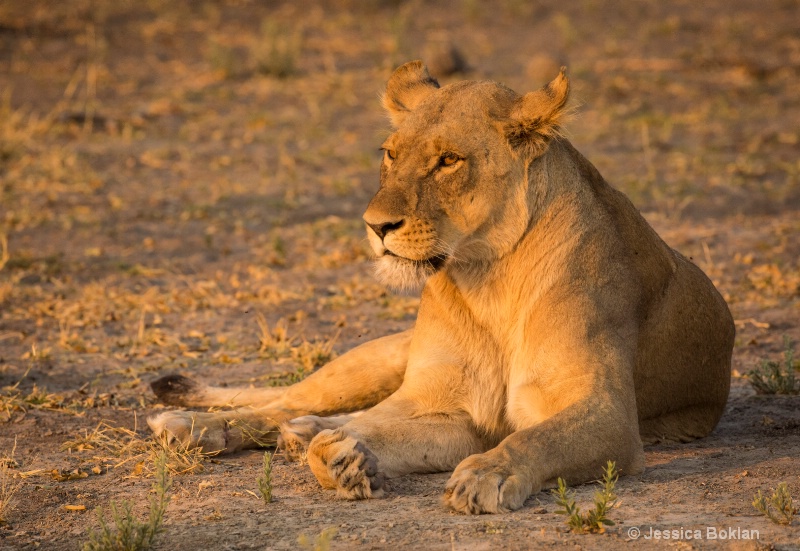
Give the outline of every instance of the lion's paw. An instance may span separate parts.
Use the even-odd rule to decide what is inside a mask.
[[[500,513],[512,511],[520,508],[531,492],[530,484],[511,469],[493,461],[484,454],[477,454],[468,457],[458,465],[447,484],[444,497],[444,503],[454,510],[469,514]]]
[[[157,438],[161,438],[170,448],[186,449],[201,448],[204,453],[228,453],[236,450],[241,440],[231,428],[226,420],[217,414],[186,411],[172,411],[161,413],[147,419],[147,423]]]
[[[311,442],[307,455],[309,466],[323,487],[337,490],[337,496],[351,500],[381,497],[384,493],[385,475],[378,471],[378,459],[365,445],[346,433],[341,429],[321,431]]]

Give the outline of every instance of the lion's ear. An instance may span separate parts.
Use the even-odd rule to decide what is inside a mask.
[[[387,111],[393,125],[397,127],[401,124],[405,117],[417,107],[430,93],[439,88],[438,82],[430,76],[426,67],[422,61],[417,60],[406,63],[395,70],[387,83],[386,91],[382,98],[382,104]]]
[[[511,146],[516,149],[521,148],[527,148],[535,155],[543,153],[550,139],[560,134],[562,124],[569,112],[565,108],[569,94],[569,81],[566,75],[566,67],[562,67],[560,73],[556,78],[543,88],[526,94],[517,100],[509,116],[509,121],[506,126],[506,135]]]

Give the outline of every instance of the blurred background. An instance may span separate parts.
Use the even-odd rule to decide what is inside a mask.
[[[567,127],[568,136],[612,184],[624,191],[674,246],[700,263],[725,293],[738,318],[760,318],[796,305],[799,285],[797,243],[800,160],[800,20],[797,1],[579,1],[292,1],[60,1],[5,1],[0,7],[0,348],[4,383],[28,369],[57,388],[75,387],[74,365],[82,384],[128,384],[144,400],[143,373],[178,367],[221,377],[226,363],[244,363],[231,377],[252,381],[268,364],[310,370],[356,342],[407,327],[414,318],[416,299],[389,295],[371,279],[360,216],[378,184],[379,145],[390,130],[377,100],[392,69],[408,60],[422,58],[443,84],[462,79],[498,79],[521,93],[543,86],[567,64],[578,114]]]

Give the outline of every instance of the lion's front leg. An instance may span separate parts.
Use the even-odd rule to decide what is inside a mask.
[[[570,485],[598,479],[606,462],[610,460],[615,461],[620,472],[637,475],[643,469],[644,457],[635,417],[632,422],[616,404],[607,403],[607,398],[595,396],[589,399],[576,403],[536,426],[517,431],[506,438],[495,448],[483,453],[469,456],[458,465],[447,484],[444,499],[445,504],[456,511],[472,514],[508,512],[519,509],[530,495],[539,492],[547,482],[563,477]]]
[[[486,447],[477,435],[469,418],[463,413],[435,413],[419,414],[413,402],[394,396],[340,428],[320,432],[311,442],[307,455],[309,466],[323,487],[336,490],[339,496],[349,499],[361,499],[382,496],[386,479],[410,473],[425,473],[450,471],[468,455],[483,451]]]

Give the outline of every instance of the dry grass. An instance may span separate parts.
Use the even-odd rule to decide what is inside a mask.
[[[269,358],[277,359],[285,356],[291,353],[293,339],[289,338],[286,320],[282,318],[275,323],[271,329],[264,316],[260,313],[256,313],[256,320],[260,329],[259,338],[259,352]]]
[[[135,430],[114,426],[102,421],[93,429],[63,443],[61,447],[62,451],[81,452],[91,452],[94,458],[101,461],[109,461],[113,469],[128,465],[131,477],[152,474],[147,465],[154,465],[159,455],[164,455],[169,473],[177,475],[199,473],[203,471],[205,462],[215,454],[207,454],[196,448],[191,449],[178,445],[171,447],[166,445],[162,440],[149,436],[143,437]]]
[[[318,368],[337,357],[333,349],[339,333],[326,340],[311,342],[303,338],[290,336],[287,319],[281,318],[271,328],[262,314],[256,313],[256,319],[259,329],[259,354],[265,358],[275,360],[276,365],[292,364],[295,370],[269,374],[266,378],[274,385],[279,384],[292,384],[301,380]]]
[[[22,484],[22,480],[15,480],[15,475],[13,470],[18,466],[14,458],[17,446],[17,442],[15,438],[13,448],[6,454],[0,457],[0,527],[8,523],[8,518],[14,507],[13,501]]]
[[[21,379],[16,384],[0,388],[0,416],[0,421],[8,422],[17,414],[24,416],[27,412],[33,409],[55,411],[72,415],[80,415],[89,407],[94,405],[96,397],[74,398],[68,398],[65,394],[50,392],[34,383],[31,389],[23,392],[20,388]]]

